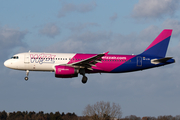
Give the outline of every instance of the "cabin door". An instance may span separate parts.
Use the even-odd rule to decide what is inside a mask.
[[[140,67],[142,66],[142,57],[138,56],[137,59],[137,66]]]
[[[26,53],[24,56],[24,62],[25,64],[29,64],[30,60],[30,56],[29,53]]]

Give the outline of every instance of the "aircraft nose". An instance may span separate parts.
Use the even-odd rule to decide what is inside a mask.
[[[4,63],[4,67],[5,66],[9,68],[10,64],[10,63],[7,59]]]

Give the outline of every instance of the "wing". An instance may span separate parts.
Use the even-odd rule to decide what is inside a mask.
[[[94,70],[90,67],[95,66],[97,66],[95,64],[99,63],[103,63],[101,61],[103,56],[108,54],[109,50],[108,52],[102,54],[98,54],[94,56],[80,61],[69,64],[65,64],[68,66],[72,66],[76,68],[86,68],[90,70]]]

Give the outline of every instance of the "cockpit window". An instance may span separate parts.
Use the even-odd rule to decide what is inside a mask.
[[[16,56],[12,56],[14,57],[11,57],[11,59],[18,59],[20,57]]]

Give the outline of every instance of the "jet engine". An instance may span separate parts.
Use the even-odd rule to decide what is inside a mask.
[[[79,69],[73,67],[65,66],[57,65],[59,66],[55,66],[55,77],[62,78],[67,78],[78,77]]]

